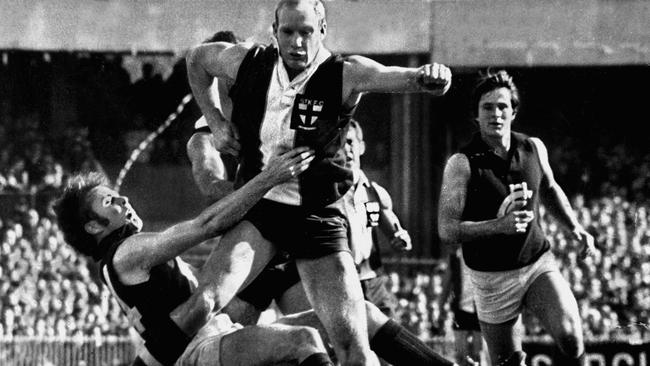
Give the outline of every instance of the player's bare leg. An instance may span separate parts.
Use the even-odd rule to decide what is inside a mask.
[[[395,366],[451,366],[455,364],[432,350],[415,335],[411,333],[386,316],[373,303],[365,301],[366,308],[368,331],[371,347],[378,355]],[[306,325],[318,329],[326,345],[331,344],[324,327],[313,310],[282,317],[277,323],[293,325]],[[476,364],[462,361],[461,365],[474,365]]]
[[[494,365],[498,365],[507,360],[516,352],[522,352],[522,335],[520,331],[521,327],[518,326],[519,316],[503,323],[495,324],[480,322],[481,330],[488,347],[488,353]]]
[[[353,366],[379,365],[376,355],[370,350],[364,299],[357,272],[352,258],[349,252],[339,252],[317,259],[301,259],[296,262],[307,296],[316,313],[326,329],[338,358],[344,366]]]
[[[245,288],[263,269],[276,252],[272,244],[264,239],[256,228],[249,221],[242,221],[225,234],[219,243],[212,251],[200,272],[198,287],[192,295],[190,299],[175,309],[170,316],[189,335],[194,335],[207,321],[211,312],[220,310],[230,302],[240,289]]]
[[[580,358],[584,352],[583,331],[577,303],[568,284],[559,272],[549,272],[541,275],[534,281],[529,290],[525,299],[525,303],[540,320],[544,327],[551,335],[565,358],[561,363],[568,365],[580,365]]]
[[[205,360],[215,359],[220,356],[222,366],[263,365],[269,364],[278,365],[299,365],[311,356],[317,354],[327,355],[324,344],[317,330],[313,328],[304,326],[290,326],[279,324],[266,325],[247,327],[224,337],[220,346],[220,355],[206,355]]]

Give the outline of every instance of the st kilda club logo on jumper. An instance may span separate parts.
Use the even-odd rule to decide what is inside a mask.
[[[297,94],[294,102],[294,106],[292,115],[291,128],[309,131],[315,130],[317,129],[316,122],[320,116],[325,103],[323,100],[311,99],[301,94]]]

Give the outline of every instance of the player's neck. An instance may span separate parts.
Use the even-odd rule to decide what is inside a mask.
[[[353,184],[356,186],[359,182],[361,178],[361,169],[354,169],[352,170],[353,176]]]
[[[284,64],[285,70],[286,70],[289,81],[291,81],[302,72],[305,70],[299,70],[291,68],[285,63]]]
[[[115,229],[111,230],[105,229],[100,232],[94,235],[93,235],[97,243],[99,243],[107,237],[112,233],[118,229]]]
[[[511,145],[511,137],[510,132],[501,136],[483,136],[483,139],[488,146],[500,157],[505,158],[507,155]]]

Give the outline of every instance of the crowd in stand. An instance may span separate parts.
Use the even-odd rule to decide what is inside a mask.
[[[129,137],[137,143],[164,120],[187,90],[168,98],[161,94],[164,82],[151,65],[143,64],[141,77],[132,85],[118,57],[109,63],[106,58],[61,56],[75,58],[70,68],[75,74],[73,81],[89,92],[78,95],[79,115],[84,118],[84,108],[103,111],[107,117],[90,116],[96,120],[95,129],[79,125],[54,133],[42,125],[37,113],[21,113],[19,118],[5,118],[10,115],[0,107],[0,269],[0,337],[23,335],[123,335],[127,333],[127,321],[120,313],[116,302],[98,281],[88,261],[65,245],[48,205],[64,184],[70,172],[102,170],[95,153],[124,161],[126,154],[115,153],[115,140],[120,142],[127,153]],[[573,198],[573,206],[582,222],[594,234],[600,253],[584,262],[580,261],[573,243],[557,225],[544,218],[545,228],[564,276],[568,279],[577,298],[588,337],[620,337],[628,339],[648,336],[650,319],[650,229],[648,225],[650,206],[650,154],[626,144],[602,143],[589,156],[569,149],[574,145],[566,142],[561,149],[550,149],[549,153],[559,182]],[[438,266],[396,266],[390,268],[391,287],[399,299],[398,319],[425,339],[449,333],[451,318],[444,316],[450,309],[439,307],[437,299],[442,292],[442,275],[446,267],[442,264]],[[149,162],[178,162],[184,159],[184,136],[173,128],[155,142]],[[533,317],[526,316],[526,333],[539,336],[543,331]],[[41,70],[40,76],[47,79],[42,60],[24,64]],[[27,77],[35,73],[13,71],[0,77]],[[123,103],[114,100],[108,103],[102,95],[122,96]],[[157,108],[161,103],[169,106],[168,111]],[[125,120],[136,121],[124,127]],[[23,85],[16,79],[14,85]]]
[[[616,339],[637,341],[650,339],[650,206],[646,203],[628,201],[620,196],[609,196],[587,200],[580,194],[573,199],[573,206],[580,220],[594,236],[599,250],[597,254],[582,261],[579,257],[580,249],[553,220],[544,213],[542,222],[557,261],[564,276],[568,280],[577,299],[587,339],[598,340]],[[440,309],[437,299],[442,292],[441,277],[446,267],[443,263],[432,271],[419,270],[414,273],[399,267],[393,268],[389,275],[392,287],[399,299],[399,317],[400,321],[425,339],[437,335],[450,334],[452,317],[444,316],[449,308]],[[532,314],[524,314],[525,335],[540,336],[546,334]]]
[[[52,198],[58,194],[70,172],[101,170],[101,166],[94,157],[83,130],[70,130],[63,134],[63,138],[57,141],[45,139],[38,134],[39,125],[35,120],[23,119],[22,129],[11,129],[19,125],[4,124],[0,126],[0,193],[3,208],[0,224],[0,337],[29,336],[123,335],[127,333],[128,323],[121,314],[117,303],[103,286],[99,284],[89,261],[65,244],[51,209]]]
[[[95,335],[127,335],[128,323],[120,313],[118,304],[98,281],[90,262],[65,245],[48,204],[64,183],[69,172],[102,169],[89,147],[83,130],[69,131],[61,141],[46,141],[37,137],[37,124],[31,128],[24,128],[19,136],[4,128],[0,130],[1,149],[0,172],[1,193],[6,197],[13,197],[14,209],[3,214],[0,221],[0,314],[0,336],[22,335],[53,336]],[[647,200],[631,201],[620,194],[630,192],[620,189],[604,192],[599,198],[586,198],[582,195],[575,195],[572,203],[581,221],[595,236],[600,253],[583,262],[578,259],[578,248],[554,222],[543,217],[544,226],[563,274],[568,279],[577,298],[584,322],[586,335],[591,338],[639,339],[650,335],[647,326],[650,321],[650,246],[649,207]],[[398,319],[425,339],[450,333],[452,317],[447,317],[448,307],[440,308],[437,299],[442,292],[442,277],[445,267],[443,263],[437,266],[392,266],[389,274],[391,285],[399,300]],[[545,334],[533,316],[525,316],[527,335]],[[46,204],[33,199],[41,195],[45,196]],[[647,169],[647,165],[637,165],[634,169]],[[633,183],[637,188],[646,189],[642,184]]]
[[[94,269],[89,267],[87,260],[65,244],[57,224],[48,216],[40,216],[37,211],[24,205],[18,208],[14,216],[3,219],[2,230],[2,242],[0,248],[0,291],[3,295],[0,304],[0,337],[24,336],[69,337],[95,335],[126,335],[128,330],[128,324],[120,312],[119,306],[104,286],[99,285],[91,273]]]

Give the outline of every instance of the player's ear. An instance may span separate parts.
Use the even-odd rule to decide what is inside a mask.
[[[321,22],[321,24],[320,31],[323,38],[325,38],[325,37],[327,33],[327,24],[325,20],[323,19]]]
[[[364,141],[360,141],[359,146],[359,155],[363,155],[365,153],[366,147],[365,143]]]
[[[88,233],[92,235],[96,235],[103,231],[106,227],[102,225],[96,220],[91,220],[84,225],[84,230]]]

